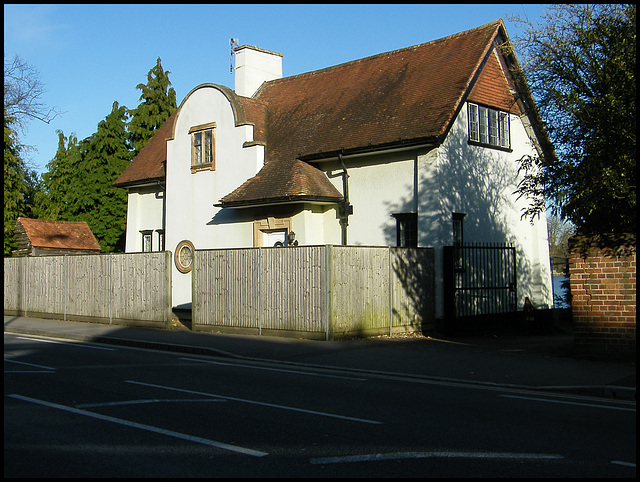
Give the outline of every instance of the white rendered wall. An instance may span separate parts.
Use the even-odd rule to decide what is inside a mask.
[[[553,306],[546,220],[544,216],[532,224],[521,216],[527,201],[518,199],[513,193],[517,189],[519,160],[525,154],[534,154],[534,149],[518,116],[510,115],[512,152],[470,145],[467,141],[467,111],[465,106],[461,111],[449,135],[442,146],[419,159],[419,246],[434,246],[436,258],[436,287],[437,317],[442,317],[442,246],[453,244],[452,213],[465,213],[464,224],[464,242],[479,242],[510,243],[516,247],[518,280],[518,308],[522,308],[525,297],[529,297],[536,308],[549,308]]]
[[[337,218],[337,210],[335,205],[311,205],[309,204],[304,206],[303,210],[292,217],[291,226],[299,245],[314,245],[335,244],[337,245],[341,243],[341,234],[339,222]]]
[[[161,230],[163,226],[162,222],[163,204],[162,194],[158,186],[150,186],[148,187],[134,188],[130,190],[128,194],[126,235],[125,244],[125,252],[129,253],[142,251],[142,238],[141,231],[146,230],[153,230],[153,251],[158,251],[158,237],[157,230]]]
[[[353,214],[348,218],[347,245],[396,246],[396,221],[391,215],[397,213],[416,212],[417,203],[415,177],[416,167],[416,157],[413,151],[343,158],[348,174],[349,203],[353,206]],[[342,167],[336,162],[328,162],[319,165],[339,192],[343,193]],[[324,220],[337,238],[336,243],[340,245],[342,237],[339,220],[327,215]]]
[[[178,243],[183,240],[190,240],[196,249],[205,249],[235,247],[251,247],[253,242],[253,222],[237,222],[243,215],[242,210],[223,210],[215,206],[221,199],[257,173],[263,164],[263,148],[259,146],[242,148],[244,142],[253,140],[253,127],[249,125],[235,127],[235,120],[230,102],[222,92],[214,86],[204,85],[194,90],[184,101],[175,122],[174,138],[167,142],[167,170],[166,249],[174,252]],[[190,127],[216,122],[215,133],[215,170],[191,171],[191,142]],[[173,286],[173,306],[191,303],[191,273],[183,274],[174,265],[172,274]]]

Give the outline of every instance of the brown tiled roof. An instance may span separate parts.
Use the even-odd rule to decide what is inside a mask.
[[[269,162],[261,169],[257,175],[251,178],[231,193],[221,199],[221,205],[228,207],[236,207],[240,206],[292,201],[337,202],[342,200],[343,196],[328,180],[323,172],[302,161],[295,159],[289,159],[276,162]]]
[[[266,105],[260,101],[252,98],[242,97],[238,97],[244,108],[246,114],[246,118],[254,125],[253,133],[254,143],[266,144],[266,115],[267,117]]]
[[[297,182],[301,182],[304,176],[294,176],[290,169],[302,165],[292,159],[317,159],[329,154],[418,142],[439,141],[449,128],[480,67],[489,53],[502,22],[498,20],[481,27],[435,41],[362,59],[321,70],[266,82],[255,97],[266,106],[266,118],[253,117],[247,109],[247,119],[255,122],[257,132],[262,135],[262,123],[266,123],[266,150],[265,167],[255,176],[220,201],[222,206],[265,203],[291,197]],[[337,201],[341,196],[321,172],[307,165],[306,174],[313,174],[317,182],[313,185],[320,191],[332,192]]]
[[[21,224],[30,242],[33,247],[78,250],[83,250],[100,251],[100,247],[94,235],[86,222],[49,221],[29,218],[19,217],[17,223]]]
[[[470,91],[481,100],[486,93],[472,88],[480,75],[490,88],[504,88],[504,77],[499,76],[500,63],[489,54],[503,26],[501,19],[480,27],[430,42],[365,58],[316,71],[266,82],[254,98],[238,97],[246,114],[246,121],[254,124],[254,142],[265,144],[265,166],[258,174],[221,200],[223,206],[245,205],[308,196],[320,199],[338,199],[339,193],[322,172],[304,162],[363,150],[442,141]],[[166,152],[167,124],[174,124],[170,118],[115,183],[123,187],[142,180],[163,177]],[[513,99],[505,99],[504,104],[515,110]]]
[[[115,186],[122,187],[136,183],[164,180],[165,176],[166,148],[166,139],[172,136],[173,125],[177,114],[177,109],[159,129],[117,179],[114,183]]]
[[[478,70],[491,48],[502,22],[498,21],[435,41],[350,62],[321,70],[267,82],[255,97],[268,105],[266,161],[310,156],[424,140],[435,140],[446,133]]]

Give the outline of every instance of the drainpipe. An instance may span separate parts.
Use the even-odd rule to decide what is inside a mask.
[[[166,179],[165,181],[165,185],[161,185],[163,191],[163,195],[162,218],[162,226],[163,244],[162,249],[163,247],[163,251],[166,251],[166,238],[167,240],[166,234],[167,236],[166,229]]]
[[[349,215],[353,213],[353,207],[349,203],[348,180],[349,176],[343,161],[341,152],[338,156],[338,159],[343,171],[342,173],[343,185],[343,192],[344,200],[339,205],[339,214],[342,231],[342,245],[347,245],[347,235],[348,219]]]
[[[158,181],[158,186],[162,189],[163,195],[162,218],[162,224],[163,242],[164,246],[163,247],[163,251],[166,251],[166,242],[167,238],[166,227],[166,161],[167,160],[163,161],[164,173],[165,173],[164,184]]]

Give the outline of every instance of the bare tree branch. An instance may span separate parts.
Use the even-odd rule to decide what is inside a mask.
[[[48,123],[63,113],[57,107],[48,108],[42,100],[42,96],[46,93],[44,86],[40,80],[38,71],[32,66],[15,55],[12,60],[7,60],[5,53],[4,68],[4,107],[5,115],[13,118],[15,125],[24,131],[29,121],[33,119]]]

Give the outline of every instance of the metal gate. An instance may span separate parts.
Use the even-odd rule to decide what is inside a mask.
[[[444,266],[443,277],[444,285],[445,319],[450,320],[457,320],[467,317],[477,317],[515,312],[517,308],[516,263],[516,252],[514,247],[502,244],[479,243],[467,245],[444,247]]]

